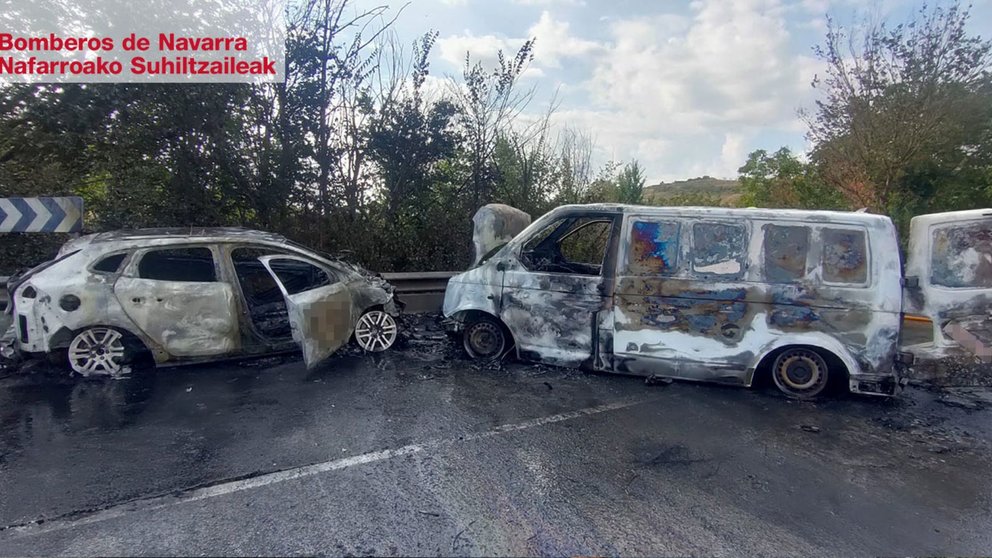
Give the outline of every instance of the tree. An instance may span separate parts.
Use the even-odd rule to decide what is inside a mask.
[[[847,204],[841,192],[824,182],[820,176],[816,167],[799,159],[786,146],[771,154],[764,150],[757,150],[749,154],[747,162],[738,170],[742,193],[739,204],[743,206],[816,209],[847,209]]]
[[[480,62],[472,63],[470,53],[466,53],[462,84],[452,82],[450,90],[459,108],[459,119],[465,142],[465,151],[469,161],[469,187],[473,208],[491,201],[495,177],[493,159],[500,137],[508,134],[515,119],[528,104],[532,96],[532,91],[519,91],[517,85],[520,77],[533,58],[534,38],[524,43],[513,57],[508,59],[500,49],[497,56],[498,66],[489,72]]]
[[[934,208],[934,199],[967,206],[983,202],[992,154],[992,73],[992,42],[968,34],[966,28],[971,13],[956,3],[946,7],[922,8],[914,20],[890,29],[886,25],[865,23],[850,31],[830,23],[825,44],[815,52],[827,65],[826,75],[812,84],[823,94],[813,113],[804,115],[809,126],[809,138],[815,145],[812,158],[824,180],[841,191],[850,204],[880,212],[908,214],[927,207]],[[981,195],[967,199],[935,195],[947,186],[961,193],[970,190]]]
[[[642,195],[645,179],[642,169],[637,161],[633,160],[625,166],[618,176],[616,181],[617,185],[617,202],[629,204],[639,204],[642,200]]]

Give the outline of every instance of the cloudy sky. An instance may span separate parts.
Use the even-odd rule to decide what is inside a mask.
[[[865,14],[899,23],[920,7],[919,0],[874,0],[871,4],[850,0],[411,0],[399,15],[395,30],[405,44],[432,28],[441,34],[433,55],[432,72],[439,76],[458,75],[467,51],[481,61],[492,64],[499,49],[514,52],[526,38],[536,37],[535,57],[522,83],[537,90],[529,111],[540,113],[556,92],[560,103],[556,121],[592,134],[596,145],[596,161],[638,159],[645,168],[650,182],[676,180],[704,175],[733,178],[751,150],[788,146],[801,153],[807,149],[802,122],[796,117],[798,108],[811,106],[815,95],[809,83],[822,69],[811,48],[823,40],[827,14],[846,26]],[[992,0],[975,0],[972,12],[972,32],[992,36]],[[394,13],[407,2],[389,2]],[[356,8],[383,3],[360,0]]]

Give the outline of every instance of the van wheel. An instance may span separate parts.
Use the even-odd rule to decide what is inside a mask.
[[[108,327],[98,326],[80,330],[73,338],[69,345],[67,352],[67,358],[68,364],[72,371],[83,376],[99,375],[115,377],[121,376],[129,371],[127,365],[135,358],[135,351],[122,332]]]
[[[815,398],[828,385],[828,367],[823,357],[814,350],[806,348],[792,348],[784,351],[777,357],[772,368],[772,373],[775,384],[783,392],[792,397],[803,399]]]
[[[495,359],[502,355],[507,345],[507,337],[501,324],[489,316],[481,316],[468,323],[463,332],[463,345],[468,356],[474,359],[487,360]]]

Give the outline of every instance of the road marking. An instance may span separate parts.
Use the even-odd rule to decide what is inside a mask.
[[[381,450],[329,461],[284,470],[167,495],[148,497],[119,504],[78,516],[4,527],[0,528],[0,533],[9,532],[18,538],[102,522],[136,512],[149,511],[216,497],[366,464],[382,461],[466,442],[489,438],[505,433],[520,431],[635,406],[656,399],[656,397],[639,397],[520,422],[502,425],[486,431],[468,434],[455,438],[434,440],[419,444],[412,444],[393,449]]]

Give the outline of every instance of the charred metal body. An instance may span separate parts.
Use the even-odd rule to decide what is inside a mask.
[[[712,208],[662,208],[601,204],[559,207],[539,219],[481,265],[450,279],[443,310],[456,329],[468,327],[482,315],[499,320],[521,358],[600,371],[751,385],[757,369],[771,368],[780,388],[799,397],[818,394],[828,374],[845,377],[851,392],[890,395],[898,391],[900,362],[898,348],[902,302],[901,270],[895,227],[887,217],[860,213]]]
[[[915,378],[943,385],[962,383],[973,385],[992,385],[992,209],[979,209],[919,216],[912,219],[906,266],[905,311],[915,323],[905,324],[914,328],[913,335],[905,335],[906,349],[924,361],[914,372]],[[938,367],[931,364],[938,360],[947,365]]]
[[[520,210],[504,204],[487,204],[478,210],[473,217],[473,245],[474,253],[473,266],[478,265],[485,257],[496,249],[504,245],[521,232],[531,223],[531,217],[526,213]]]
[[[399,314],[390,284],[355,265],[308,250],[278,235],[242,229],[208,228],[204,229],[153,229],[108,232],[80,237],[65,244],[56,258],[17,277],[10,285],[17,349],[27,355],[56,354],[69,350],[68,361],[77,372],[88,373],[80,363],[85,361],[93,373],[115,373],[120,370],[109,361],[121,351],[140,352],[157,364],[181,364],[303,348],[306,363],[312,366],[349,340],[364,313],[377,310],[389,316]],[[92,360],[102,361],[109,366],[92,365]]]

